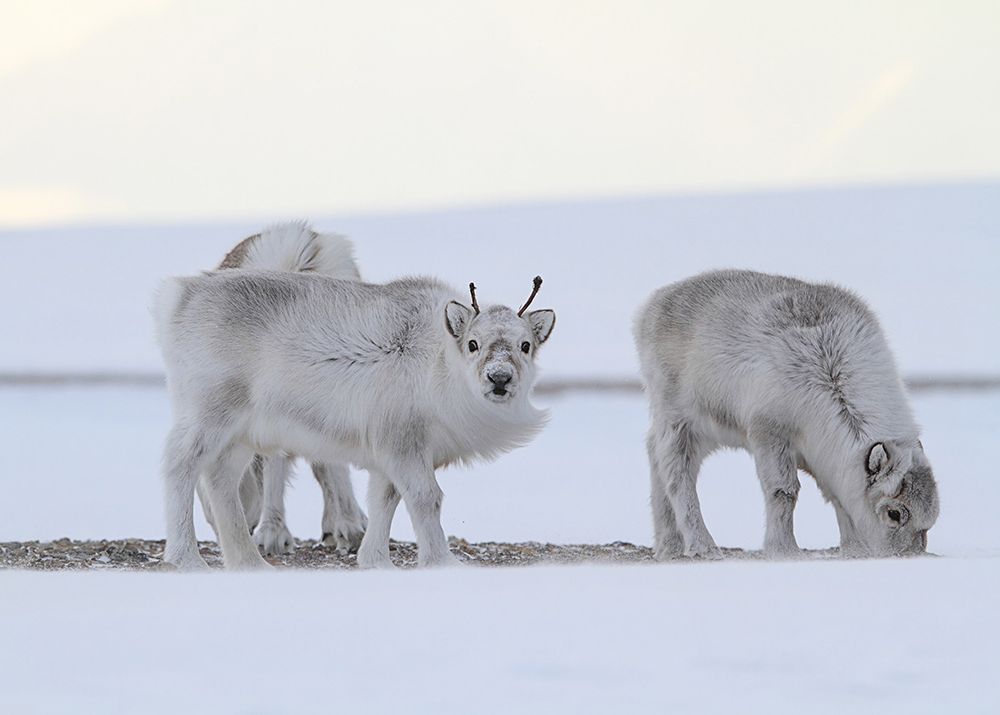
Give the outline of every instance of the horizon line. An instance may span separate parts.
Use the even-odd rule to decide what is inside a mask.
[[[68,372],[44,371],[38,372],[0,371],[0,388],[39,387],[47,388],[62,387],[103,387],[166,388],[166,377],[164,373],[148,371],[88,371]],[[585,376],[579,377],[551,378],[541,381],[534,389],[535,394],[555,396],[576,393],[613,393],[638,394],[644,390],[638,377],[626,376]],[[966,375],[941,373],[937,374],[914,374],[903,379],[910,393],[944,392],[979,392],[1000,390],[1000,375]]]

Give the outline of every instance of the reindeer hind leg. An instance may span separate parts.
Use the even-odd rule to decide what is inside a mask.
[[[313,473],[323,492],[324,508],[322,523],[322,540],[325,545],[336,547],[340,552],[351,553],[358,551],[368,525],[368,519],[356,500],[347,465],[334,463],[314,463],[312,467]]]
[[[163,478],[165,494],[165,511],[167,536],[163,561],[182,570],[207,569],[207,564],[199,553],[194,523],[194,496],[200,473],[206,462],[206,445],[196,428],[178,423],[172,429],[166,441],[163,462]]]

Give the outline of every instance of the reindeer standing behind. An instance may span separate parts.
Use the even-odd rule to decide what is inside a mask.
[[[316,233],[306,222],[291,222],[271,226],[237,244],[223,259],[218,270],[266,270],[317,273],[342,280],[361,281],[360,272],[354,256],[353,244],[346,238],[335,234]],[[287,527],[284,504],[285,487],[291,473],[295,456],[277,452],[269,457],[256,456],[248,467],[240,486],[241,499],[254,542],[266,556],[287,553],[294,549],[294,540]],[[367,518],[355,498],[348,465],[342,462],[315,463],[310,467],[323,492],[322,543],[346,552],[357,552],[367,524]],[[207,491],[199,480],[198,493],[206,518],[215,530],[215,523]]]

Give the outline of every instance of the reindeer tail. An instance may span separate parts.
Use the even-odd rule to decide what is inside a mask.
[[[233,248],[220,265],[220,269],[234,268],[299,272],[314,272],[345,280],[360,280],[360,272],[353,254],[353,243],[346,238],[335,234],[316,233],[307,222],[290,222],[269,226],[259,234],[249,237]]]

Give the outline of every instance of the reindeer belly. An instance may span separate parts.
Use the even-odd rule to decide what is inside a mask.
[[[333,428],[328,422],[311,419],[306,415],[273,410],[253,419],[246,435],[246,440],[255,451],[262,454],[270,454],[278,452],[290,453],[312,462],[337,462],[350,463],[362,468],[380,468],[379,461],[362,433],[340,424]]]

